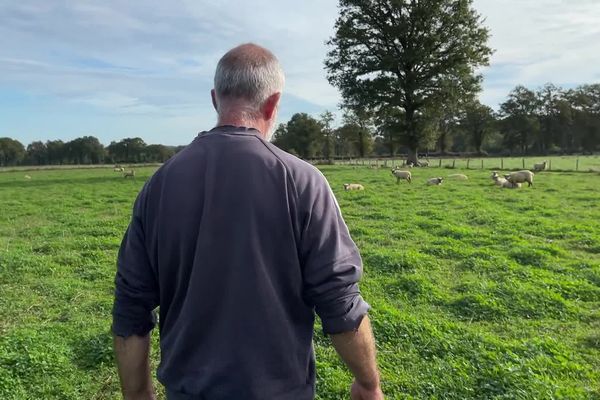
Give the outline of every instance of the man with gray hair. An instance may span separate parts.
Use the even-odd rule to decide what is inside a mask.
[[[358,249],[352,240],[327,181],[317,169],[270,144],[284,81],[283,71],[273,53],[255,44],[245,44],[228,51],[218,63],[211,100],[218,114],[217,128],[199,134],[192,143],[160,167],[139,193],[118,255],[113,320],[114,344],[124,399],[155,399],[149,365],[150,333],[156,323],[155,310],[160,306],[160,336],[161,362],[158,368],[158,380],[165,386],[168,400],[257,399],[306,400],[315,398],[315,363],[312,343],[315,312],[321,317],[323,331],[331,336],[333,345],[356,378],[351,388],[351,399],[383,399],[375,357],[374,341],[367,313],[369,307],[362,298],[357,285],[363,269]]]

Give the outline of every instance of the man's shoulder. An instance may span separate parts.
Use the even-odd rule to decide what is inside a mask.
[[[271,152],[284,166],[288,172],[294,179],[295,181],[302,182],[306,182],[318,179],[322,179],[323,175],[321,173],[315,166],[279,148],[273,144],[268,142],[264,142],[267,147]]]

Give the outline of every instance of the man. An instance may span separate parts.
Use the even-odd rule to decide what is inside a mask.
[[[306,400],[314,398],[315,366],[312,346],[314,311],[321,317],[324,332],[330,335],[334,346],[356,378],[351,388],[352,399],[382,399],[367,305],[361,298],[357,284],[362,272],[361,260],[325,178],[313,167],[269,144],[285,79],[278,61],[268,50],[250,43],[231,49],[218,63],[211,99],[219,117],[217,127],[202,134],[158,170],[139,193],[134,206],[132,219],[119,251],[113,319],[114,343],[123,394],[126,399],[154,399],[149,364],[149,334],[155,324],[154,311],[160,305],[160,333],[161,359],[157,378],[165,386],[168,399],[273,399]]]

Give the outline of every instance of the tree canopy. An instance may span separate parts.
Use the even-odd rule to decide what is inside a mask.
[[[483,25],[481,17],[472,6],[472,0],[340,0],[340,14],[335,25],[335,34],[328,43],[331,49],[325,61],[329,81],[341,91],[345,104],[373,112],[377,117],[378,124],[388,136],[392,153],[396,142],[405,146],[410,150],[409,158],[416,160],[418,149],[434,141],[439,131],[431,126],[435,121],[434,117],[444,105],[458,98],[471,97],[480,90],[481,76],[475,73],[476,68],[487,64],[492,51],[487,44],[489,32]]]

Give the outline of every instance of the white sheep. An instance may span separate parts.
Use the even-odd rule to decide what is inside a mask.
[[[498,186],[503,187],[504,183],[508,181],[504,178],[499,176],[496,171],[493,171],[492,175],[491,177],[497,187]]]
[[[112,170],[115,172],[124,172],[124,168],[122,167],[116,167]]]
[[[411,172],[397,169],[392,169],[391,171],[393,175],[397,178],[397,184],[402,180],[407,180],[410,184],[411,182]]]
[[[133,170],[128,171],[123,173],[124,178],[132,177],[133,179],[135,176],[135,171]]]
[[[463,174],[452,174],[447,177],[451,179],[462,180],[467,180],[469,179],[468,176],[467,176]]]
[[[515,189],[521,188],[522,184],[520,183],[514,183],[510,181],[506,180],[505,179],[501,186],[502,188]]]
[[[429,165],[429,161],[425,160],[421,160],[423,161],[418,161],[417,165],[420,167],[428,167]]]
[[[25,174],[24,179],[29,180],[33,179],[30,177],[32,176],[27,175],[26,176]]]
[[[435,177],[437,178],[432,178],[427,181],[427,185],[441,185],[443,180],[443,178],[441,177]]]
[[[521,171],[514,172],[505,175],[505,178],[509,181],[513,183],[522,183],[527,182],[529,187],[533,185],[533,181],[534,173],[528,170],[523,170]]]
[[[363,185],[359,184],[353,184],[355,183],[349,184],[347,183],[343,185],[345,191],[360,190],[364,190],[364,189]]]
[[[534,164],[534,171],[536,171],[536,172],[545,170],[547,165],[547,161],[544,161],[541,163]]]

